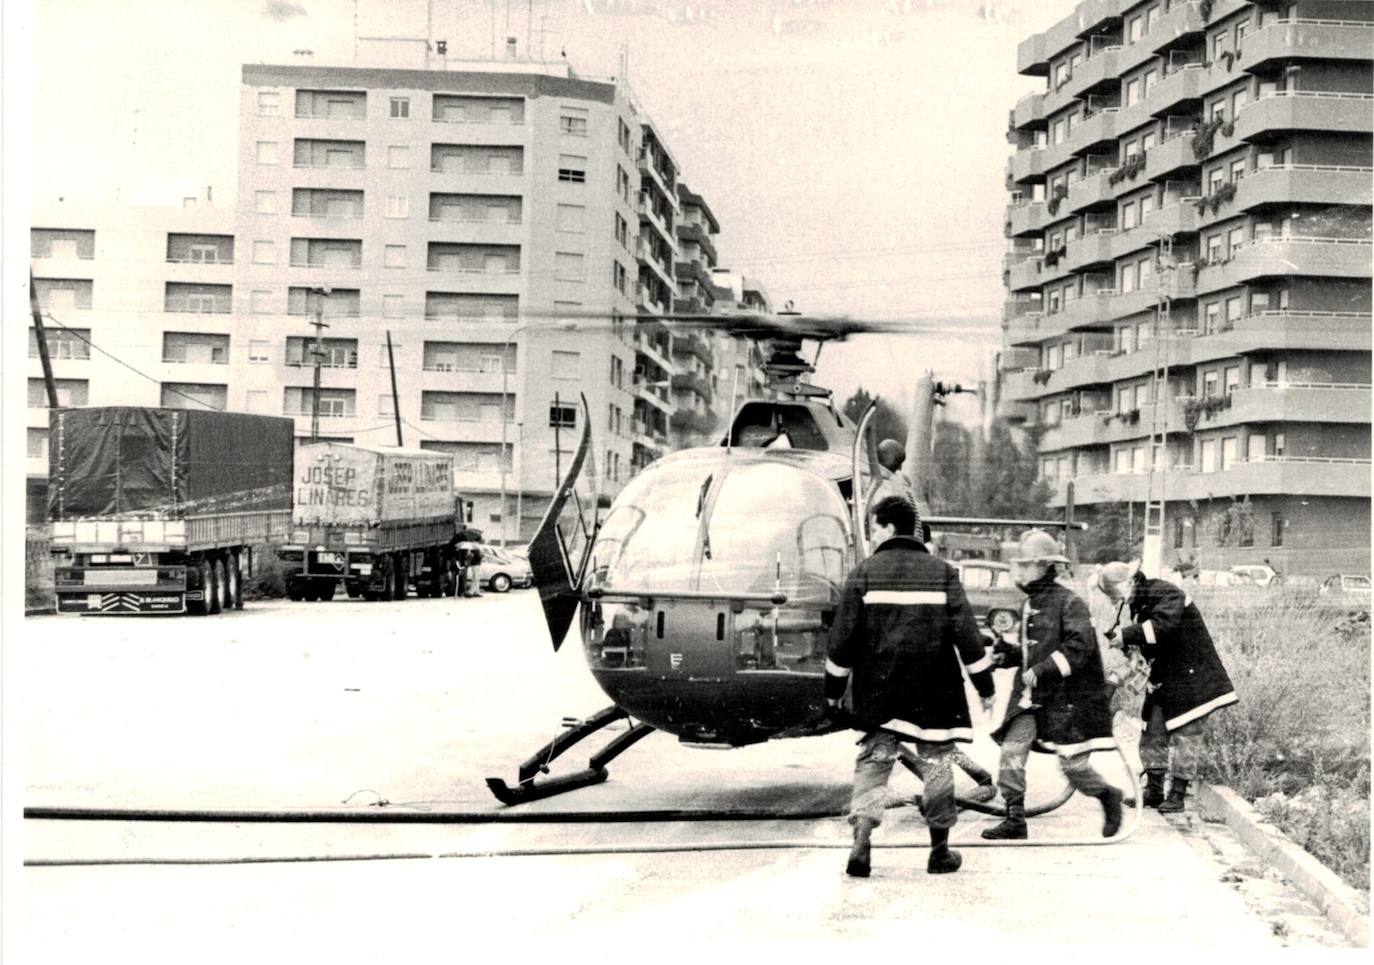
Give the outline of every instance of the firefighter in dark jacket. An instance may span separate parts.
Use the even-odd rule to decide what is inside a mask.
[[[1216,710],[1239,701],[1200,612],[1187,593],[1168,581],[1148,578],[1126,563],[1108,563],[1098,575],[1098,587],[1114,602],[1129,609],[1130,622],[1108,636],[1116,646],[1135,647],[1151,662],[1147,694],[1142,709],[1143,728],[1139,751],[1147,777],[1142,804],[1167,812],[1183,811],[1189,784],[1196,781],[1207,717]],[[1170,778],[1168,797],[1163,796],[1166,771]]]
[[[993,652],[1000,665],[1018,667],[1004,721],[992,736],[1002,747],[998,782],[1007,807],[1006,819],[981,833],[985,839],[1025,839],[1029,835],[1025,819],[1026,763],[1031,750],[1057,753],[1060,767],[1076,791],[1099,800],[1104,810],[1103,837],[1112,837],[1121,828],[1123,793],[1106,783],[1090,764],[1090,752],[1117,748],[1111,728],[1110,694],[1086,603],[1057,579],[1059,566],[1069,564],[1053,537],[1041,530],[1030,530],[1020,541],[1017,556],[1011,559],[1013,579],[1026,594],[1017,644],[999,643]]]
[[[824,692],[830,707],[837,707],[847,685],[852,683],[853,724],[864,733],[856,763],[849,819],[855,833],[847,874],[866,878],[870,872],[870,836],[882,819],[887,784],[901,741],[913,741],[924,786],[924,809],[932,841],[927,870],[931,873],[956,872],[962,863],[959,853],[948,848],[949,830],[956,820],[951,758],[954,742],[971,742],[972,730],[962,671],[966,670],[988,711],[994,694],[990,659],[985,653],[979,629],[955,569],[933,556],[914,535],[921,525],[914,504],[902,494],[880,499],[873,512],[874,554],[855,568],[846,581],[830,636]]]

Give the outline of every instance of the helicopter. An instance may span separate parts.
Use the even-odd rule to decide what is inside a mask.
[[[929,454],[932,413],[952,395],[974,391],[921,376],[906,442],[908,476],[902,480],[879,463],[875,397],[856,423],[834,406],[831,390],[804,381],[816,368],[800,354],[804,342],[826,343],[884,327],[840,317],[752,313],[680,317],[679,322],[723,330],[766,346],[764,367],[772,397],[739,401],[720,444],[686,449],[663,457],[643,468],[599,515],[589,413],[571,463],[529,546],[529,559],[554,650],[558,651],[575,623],[589,671],[613,704],[561,732],[520,765],[516,784],[488,777],[488,789],[507,806],[543,798],[607,780],[609,762],[656,729],[674,735],[688,747],[735,748],[779,738],[818,736],[848,727],[826,710],[823,685],[828,633],[846,575],[872,551],[869,512],[877,497],[898,485],[919,493],[920,454]],[[591,757],[585,769],[549,778],[548,764],[593,733],[626,718],[632,724]],[[993,519],[921,515],[927,525],[1082,528],[1069,520]]]

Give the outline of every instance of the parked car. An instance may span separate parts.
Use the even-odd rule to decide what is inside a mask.
[[[1200,570],[1197,575],[1197,585],[1201,587],[1214,588],[1256,587],[1257,585],[1248,575],[1230,570]]]
[[[1344,574],[1334,574],[1326,579],[1322,584],[1319,592],[1323,595],[1356,594],[1369,595],[1371,591],[1371,578],[1367,576]]]
[[[1282,582],[1277,573],[1272,567],[1266,564],[1246,564],[1229,567],[1229,572],[1246,578],[1261,588],[1268,588],[1272,585],[1277,585],[1275,581]]]
[[[1009,565],[980,559],[966,559],[953,562],[980,627],[986,637],[994,639],[1000,634],[1015,631],[1019,625],[1024,593],[1013,584]]]
[[[479,567],[479,577],[481,587],[500,593],[508,592],[512,587],[527,588],[533,585],[533,575],[528,559],[515,553],[513,549],[483,544],[480,548],[482,555],[482,562]]]

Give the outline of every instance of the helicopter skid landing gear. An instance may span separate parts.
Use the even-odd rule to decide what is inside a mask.
[[[607,764],[655,729],[643,723],[633,724],[628,731],[618,736],[589,759],[586,769],[540,781],[539,775],[548,773],[548,764],[582,739],[616,721],[628,718],[628,714],[617,707],[609,707],[561,733],[522,764],[518,772],[518,783],[513,788],[500,778],[486,778],[487,786],[503,804],[514,805],[544,798],[605,781],[608,777]]]

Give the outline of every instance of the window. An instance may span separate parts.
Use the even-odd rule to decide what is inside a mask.
[[[1055,121],[1052,127],[1052,135],[1050,141],[1051,144],[1060,144],[1065,138],[1066,135],[1064,119],[1060,119]]]
[[[259,116],[276,116],[280,114],[280,93],[276,91],[259,91],[257,96],[258,112]]]
[[[1221,462],[1220,467],[1222,471],[1228,470],[1235,464],[1236,460],[1238,441],[1237,437],[1232,436],[1221,439]]]
[[[1147,214],[1153,210],[1155,205],[1155,197],[1151,194],[1143,195],[1139,200],[1139,222],[1144,223]]]
[[[572,116],[564,114],[560,118],[560,132],[565,135],[587,137],[587,117]]]
[[[266,340],[254,339],[249,341],[248,358],[249,362],[254,363],[265,363],[270,361],[270,343]]]
[[[616,186],[617,192],[627,203],[630,199],[630,181],[627,172],[617,164],[617,175]]]
[[[1227,52],[1228,33],[1224,30],[1213,35],[1212,40],[1212,59],[1216,60],[1220,58],[1221,54]]]
[[[556,227],[558,231],[577,233],[583,233],[585,229],[584,222],[586,208],[580,205],[558,204],[556,212]]]
[[[1141,93],[1141,82],[1139,78],[1134,78],[1126,82],[1125,91],[1124,106],[1129,107],[1134,105],[1140,101]]]
[[[586,182],[586,157],[566,154],[559,154],[558,180],[562,182],[582,184]]]
[[[90,329],[73,329],[45,328],[45,334],[49,357],[56,359],[90,359]],[[29,328],[28,357],[33,358],[39,357],[36,328]]]
[[[1234,257],[1240,248],[1242,248],[1244,243],[1244,226],[1237,226],[1229,231],[1227,236],[1228,250],[1229,257]]]
[[[55,386],[59,407],[76,407],[88,405],[89,380],[55,379]],[[42,378],[28,379],[27,396],[28,407],[45,408],[49,405],[45,384]]]
[[[1201,443],[1201,464],[1200,471],[1204,473],[1216,472],[1217,468],[1217,444],[1215,440],[1206,440]]]
[[[1248,101],[1248,89],[1243,88],[1232,94],[1232,118],[1238,117],[1241,110]]]
[[[1226,181],[1226,169],[1222,166],[1215,166],[1209,173],[1209,181],[1208,183],[1209,193],[1215,193]]]
[[[1266,446],[1266,438],[1264,434],[1256,432],[1251,432],[1248,437],[1247,442],[1248,449],[1247,454],[1247,461],[1252,463],[1264,461]]]
[[[1270,307],[1270,294],[1267,292],[1254,291],[1250,293],[1250,313],[1256,314],[1268,311]]]
[[[1121,267],[1118,289],[1123,294],[1132,292],[1136,290],[1137,282],[1137,266],[1134,264],[1126,264]]]
[[[584,255],[577,253],[555,252],[555,280],[564,281],[581,282],[585,281]]]
[[[1209,263],[1216,263],[1221,259],[1223,251],[1223,237],[1219,232],[1208,237],[1206,241],[1206,257]]]
[[[1127,32],[1127,42],[1132,44],[1141,39],[1144,33],[1144,16],[1134,16],[1128,21]]]
[[[551,404],[549,410],[549,427],[570,428],[575,428],[577,410],[575,406],[559,404]]]
[[[383,317],[390,318],[398,318],[402,317],[403,296],[398,294],[383,294]]]
[[[395,169],[408,169],[410,166],[410,147],[393,145],[388,147],[388,168]]]
[[[1132,139],[1126,141],[1123,151],[1123,161],[1127,161],[1139,153],[1139,144],[1136,140]]]
[[[1237,22],[1235,29],[1235,50],[1240,51],[1243,39],[1248,29],[1249,23],[1249,19],[1243,19]]]
[[[387,268],[402,268],[406,267],[407,259],[407,246],[403,245],[389,245],[384,245],[384,266]]]
[[[277,143],[270,141],[260,141],[256,143],[256,159],[258,164],[263,165],[273,165],[277,164]]]
[[[1270,540],[1271,546],[1280,547],[1284,545],[1284,534],[1287,524],[1286,518],[1280,512],[1271,513],[1271,536]]]
[[[253,243],[253,264],[275,264],[275,246],[273,242],[267,241],[255,240]]]
[[[1226,299],[1225,304],[1225,317],[1228,324],[1228,329],[1234,327],[1234,323],[1242,317],[1242,296],[1234,296]]]
[[[628,290],[627,272],[624,266],[617,260],[613,260],[613,284],[615,288],[623,294],[628,294]]]
[[[1246,162],[1244,158],[1233,160],[1229,167],[1229,178],[1230,182],[1235,183],[1244,178],[1246,171]]]
[[[409,118],[410,114],[410,99],[407,97],[390,97],[390,112],[389,116],[394,119],[402,119]]]
[[[1226,111],[1226,98],[1222,97],[1213,101],[1210,106],[1209,119],[1214,120],[1220,118],[1224,118]]]
[[[1148,152],[1155,144],[1156,136],[1154,132],[1149,132],[1142,135],[1141,142],[1141,149],[1142,153]]]
[[[268,314],[272,311],[271,304],[271,292],[268,290],[253,290],[250,294],[250,309],[253,314]]]
[[[1219,327],[1220,319],[1221,306],[1220,302],[1213,302],[1207,304],[1204,308],[1204,321],[1203,334],[1213,334],[1217,332]]]
[[[1285,434],[1282,432],[1276,432],[1273,437],[1274,441],[1273,446],[1273,455],[1277,457],[1282,457],[1285,453]]]
[[[1135,202],[1126,202],[1122,204],[1121,213],[1121,227],[1123,231],[1133,228],[1137,225],[1137,208]]]
[[[1218,395],[1219,373],[1217,370],[1211,370],[1203,373],[1203,389],[1202,394],[1203,398],[1211,398]]]
[[[618,118],[618,142],[620,146],[627,154],[631,153],[631,138],[630,129],[623,119]]]
[[[388,196],[386,200],[385,213],[386,218],[402,219],[408,217],[408,196]]]
[[[1227,366],[1224,370],[1224,390],[1227,395],[1231,394],[1234,390],[1240,387],[1240,366]]]
[[[1158,72],[1153,69],[1149,69],[1142,75],[1141,82],[1141,97],[1147,96],[1149,91],[1158,81]]]
[[[276,201],[276,194],[272,191],[254,191],[254,212],[260,214],[275,214],[277,210]]]
[[[624,247],[628,250],[628,223],[618,212],[614,214],[614,227],[616,240]]]
[[[580,363],[581,353],[573,351],[559,351],[555,350],[552,354],[551,374],[554,379],[577,379],[580,375]]]

